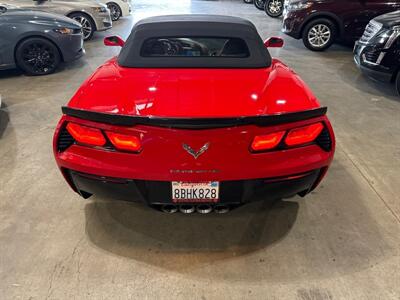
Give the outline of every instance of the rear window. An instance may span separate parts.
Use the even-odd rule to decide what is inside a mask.
[[[150,38],[144,41],[140,53],[141,57],[218,57],[241,58],[249,57],[249,50],[245,41],[239,38],[211,37],[158,37],[154,38]]]

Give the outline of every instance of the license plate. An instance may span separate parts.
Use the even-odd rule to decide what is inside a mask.
[[[213,182],[197,182],[196,183],[190,182],[172,182],[172,200],[174,203],[185,202],[218,202],[219,198],[219,182]]]

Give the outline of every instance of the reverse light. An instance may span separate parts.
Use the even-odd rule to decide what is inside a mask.
[[[319,135],[323,129],[325,127],[320,123],[316,123],[310,125],[290,130],[287,136],[286,135],[285,141],[286,145],[291,146],[306,144],[311,142],[315,140]]]
[[[75,140],[79,143],[80,143],[93,146],[103,146],[107,143],[106,142],[105,138],[99,129],[84,126],[74,123],[68,123],[67,127],[66,125],[67,130]]]
[[[141,149],[141,143],[139,137],[131,135],[127,135],[118,133],[110,132],[106,132],[107,137],[108,137],[111,142],[117,149],[135,152],[139,152]]]
[[[269,150],[274,148],[280,143],[282,139],[285,134],[285,131],[279,131],[281,132],[277,132],[265,135],[256,136],[253,141],[251,146],[252,150],[256,151],[260,151]]]

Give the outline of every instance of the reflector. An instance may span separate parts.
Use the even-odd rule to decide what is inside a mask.
[[[80,143],[95,146],[101,146],[105,145],[106,141],[103,135],[99,129],[84,126],[74,123],[68,123],[66,127],[68,131],[75,140]]]
[[[141,143],[139,137],[130,135],[126,135],[118,133],[110,132],[106,132],[107,137],[109,138],[111,142],[117,149],[130,151],[137,152],[141,150]]]
[[[316,123],[310,125],[290,130],[285,140],[286,145],[291,146],[304,144],[309,143],[315,140],[321,132],[323,130],[323,126],[322,123]]]
[[[272,149],[278,145],[281,141],[285,133],[285,131],[279,131],[281,132],[277,132],[265,135],[260,136],[256,136],[253,141],[251,146],[252,150],[257,151],[269,150]]]

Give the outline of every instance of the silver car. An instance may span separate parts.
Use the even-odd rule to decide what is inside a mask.
[[[70,0],[66,1],[56,0],[3,0],[0,2],[7,4],[19,7],[19,8],[49,12],[65,15],[77,21],[82,25],[84,40],[89,40],[95,31],[103,31],[112,27],[112,22],[109,10],[106,5],[100,3],[94,0]]]
[[[83,43],[82,28],[80,24],[73,20],[61,15],[37,11],[17,9],[0,3],[0,70],[12,69],[18,67],[26,73],[30,75],[44,75],[49,74],[55,71],[61,62],[69,62],[79,58],[84,54]]]

